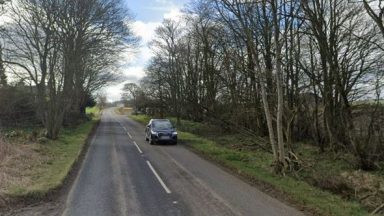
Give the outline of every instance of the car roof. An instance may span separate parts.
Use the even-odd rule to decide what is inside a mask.
[[[168,119],[151,119],[149,122],[149,124],[152,124],[154,122],[168,122],[172,124],[170,120]]]
[[[151,119],[151,121],[171,121],[168,119]]]

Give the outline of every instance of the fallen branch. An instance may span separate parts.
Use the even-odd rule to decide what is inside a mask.
[[[371,213],[370,215],[374,215],[378,213],[379,213],[380,210],[384,209],[384,203],[382,204]]]

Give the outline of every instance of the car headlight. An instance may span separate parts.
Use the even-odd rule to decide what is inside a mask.
[[[158,133],[151,130],[151,134],[154,135],[156,135],[157,137]]]
[[[176,130],[175,132],[172,132],[172,135],[177,135],[177,134]]]

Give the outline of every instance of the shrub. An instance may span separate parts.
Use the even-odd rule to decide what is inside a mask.
[[[37,119],[35,103],[33,94],[34,90],[32,87],[22,86],[8,86],[4,88],[0,88],[0,125],[5,127],[10,126],[14,127],[22,125],[27,126],[39,124],[40,121]]]
[[[1,134],[0,135],[0,162],[5,158],[8,152],[9,148],[6,142]]]

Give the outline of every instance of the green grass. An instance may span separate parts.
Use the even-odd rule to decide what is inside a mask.
[[[31,164],[30,169],[24,171],[22,175],[29,179],[28,183],[18,182],[12,185],[8,190],[7,195],[14,198],[40,198],[45,196],[50,192],[61,186],[71,170],[76,161],[77,161],[88,136],[94,126],[98,121],[95,119],[84,123],[74,128],[66,128],[62,130],[62,132],[57,140],[48,140],[43,143],[36,143],[32,144],[34,149],[42,159],[37,163]],[[88,109],[87,112],[99,113],[97,109],[93,108],[94,109]]]
[[[301,205],[308,207],[312,210],[322,215],[366,215],[368,214],[358,203],[346,201],[340,197],[312,186],[303,181],[299,181],[291,177],[287,176],[282,177],[280,176],[274,175],[270,169],[270,164],[272,164],[272,156],[266,153],[258,152],[239,151],[223,147],[210,140],[205,139],[189,133],[181,132],[180,135],[180,139],[188,143],[192,148],[231,169],[249,178],[253,178],[271,185],[276,189],[283,192],[288,195],[290,199]]]
[[[90,116],[91,116],[92,119],[96,119],[96,120],[100,117],[101,113],[101,111],[99,107],[97,106],[93,106],[95,107],[87,107],[86,110],[86,114]]]
[[[368,212],[357,202],[345,200],[339,196],[332,193],[313,186],[304,181],[299,180],[290,176],[280,176],[273,174],[271,167],[273,159],[271,154],[261,151],[251,151],[246,149],[238,150],[231,147],[236,137],[230,135],[226,135],[221,138],[208,136],[208,138],[189,132],[194,131],[200,132],[199,127],[206,127],[204,124],[184,121],[178,127],[179,137],[180,141],[185,143],[195,151],[217,162],[252,181],[254,180],[265,183],[286,195],[292,201],[319,215],[335,215],[339,216],[368,215]],[[320,169],[337,171],[345,168],[343,163],[325,163]],[[130,115],[131,118],[141,123],[146,124],[151,117],[143,115]],[[317,154],[310,149],[304,149],[300,154]],[[336,166],[335,170],[330,166]],[[309,175],[314,173],[306,173]]]
[[[372,99],[368,100],[363,100],[355,101],[351,104],[356,105],[374,105],[378,102],[376,101],[378,100]],[[380,98],[379,103],[384,105],[384,101],[382,98],[381,100]]]
[[[150,116],[144,115],[130,115],[130,118],[134,119],[134,120],[139,122],[143,124],[147,124],[151,118]]]

